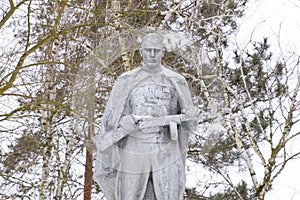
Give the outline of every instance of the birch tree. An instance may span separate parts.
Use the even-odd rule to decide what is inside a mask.
[[[263,38],[260,42],[250,42],[246,49],[237,46],[237,50],[232,53],[234,62],[224,58],[223,54],[223,50],[219,48],[222,44],[223,36],[218,34],[219,39],[214,42],[215,53],[210,62],[212,69],[213,69],[209,75],[199,79],[194,81],[201,86],[201,93],[209,108],[213,110],[219,123],[225,129],[218,134],[227,134],[228,139],[224,146],[213,142],[210,146],[210,149],[202,155],[203,151],[199,145],[206,145],[201,137],[194,144],[191,150],[194,159],[198,157],[197,161],[203,164],[220,176],[236,195],[238,199],[258,199],[263,200],[267,192],[271,190],[274,182],[290,161],[299,157],[299,148],[292,147],[293,142],[298,140],[299,136],[299,130],[297,130],[299,119],[299,61],[298,63],[299,56],[295,52],[291,55],[282,55],[281,59],[276,59],[270,51],[267,38]],[[245,179],[250,180],[253,193],[245,196],[238,188],[240,187],[235,178],[235,173],[229,171],[234,171],[234,165],[240,173],[247,172]],[[216,90],[222,95],[215,96],[215,84],[220,89]],[[224,138],[218,137],[220,142],[224,141]],[[231,154],[227,154],[221,150],[231,152]],[[231,165],[227,167],[226,160]],[[204,80],[207,77],[211,80]]]
[[[100,124],[104,106],[115,78],[124,72],[139,66],[141,61],[137,47],[128,33],[140,30],[135,35],[151,31],[163,32],[172,30],[186,35],[193,44],[185,55],[175,50],[167,51],[163,62],[185,76],[193,89],[194,102],[210,117],[199,125],[199,131],[192,135],[189,153],[190,160],[196,163],[198,168],[208,169],[222,179],[220,182],[205,182],[201,195],[198,188],[187,188],[186,199],[227,199],[263,199],[275,180],[284,169],[288,162],[298,157],[298,152],[289,146],[299,135],[296,129],[299,110],[299,83],[297,54],[294,61],[286,56],[279,60],[275,60],[268,48],[267,39],[253,43],[253,49],[236,47],[231,60],[224,56],[229,44],[228,38],[238,29],[236,21],[244,12],[246,0],[204,1],[181,0],[177,1],[120,1],[116,0],[87,2],[81,1],[40,1],[22,0],[1,2],[1,31],[10,40],[1,45],[0,94],[2,110],[0,112],[1,148],[1,196],[6,198],[73,199],[84,197],[88,199],[101,199],[101,189],[91,181],[93,155],[89,145],[90,140]],[[79,101],[85,93],[80,94],[75,82],[79,75],[89,82],[88,101]],[[247,173],[246,180],[234,180],[231,171],[236,169]],[[71,106],[75,98],[88,112],[80,112]],[[77,116],[82,116],[80,123],[76,124]],[[15,192],[8,192],[10,188],[15,188]],[[261,166],[254,165],[259,160]],[[219,128],[210,128],[217,124]]]
[[[75,199],[83,193],[82,172],[76,168],[83,167],[81,154],[85,139],[83,134],[72,131],[70,125],[70,101],[72,94],[72,84],[76,70],[76,65],[85,54],[86,46],[78,34],[82,27],[91,27],[85,20],[90,17],[90,12],[83,14],[89,7],[64,1],[60,2],[54,1],[21,1],[15,4],[11,1],[3,4],[3,18],[1,22],[2,33],[12,40],[11,44],[7,42],[1,51],[2,57],[1,62],[3,73],[1,73],[1,103],[4,108],[1,112],[1,134],[2,138],[1,145],[1,196],[7,198],[54,199]],[[9,35],[11,30],[14,30],[15,34]]]

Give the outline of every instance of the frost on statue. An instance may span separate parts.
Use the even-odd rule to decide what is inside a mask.
[[[154,33],[150,33],[145,36],[142,42],[140,51],[143,61],[142,66],[129,72],[123,74],[116,80],[106,107],[102,122],[102,132],[93,138],[97,148],[97,153],[94,180],[99,184],[107,200],[140,200],[144,199],[155,200],[182,200],[185,186],[185,163],[187,146],[188,134],[196,128],[196,124],[195,120],[187,120],[192,119],[199,114],[199,110],[193,106],[190,91],[184,77],[168,69],[161,65],[161,60],[164,54],[162,37],[158,34]]]

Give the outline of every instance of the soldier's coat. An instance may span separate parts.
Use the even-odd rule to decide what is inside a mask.
[[[108,134],[114,130],[119,129],[119,121],[122,116],[128,98],[133,89],[134,89],[145,79],[151,75],[140,67],[120,75],[115,82],[106,107],[102,121],[102,130],[100,134]],[[103,152],[97,151],[94,179],[100,186],[108,200],[112,200],[115,199],[115,190],[116,176],[119,165],[120,158],[119,157],[119,146],[117,144],[112,146]],[[181,110],[193,105],[189,88],[184,77],[176,73],[169,69],[162,67],[162,74],[168,78],[171,82],[176,91]],[[195,124],[188,123],[184,123],[179,127],[178,134],[178,141],[183,165],[185,166],[186,153],[188,142],[188,133],[195,129]],[[179,193],[183,194],[185,184],[185,173],[182,171],[180,177],[182,183],[179,190]],[[98,136],[95,136],[94,141],[97,147],[97,142]]]

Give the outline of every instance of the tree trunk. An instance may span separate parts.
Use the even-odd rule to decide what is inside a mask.
[[[93,175],[93,156],[91,148],[86,148],[86,156],[85,173],[84,192],[84,200],[91,200],[92,183],[93,183],[92,179]],[[93,76],[91,76],[89,82],[90,87],[88,88],[90,89],[89,94],[90,99],[89,100],[88,110],[89,116],[88,127],[88,131],[86,139],[87,139],[87,147],[92,140],[94,133],[94,122],[95,102],[95,88],[94,83]]]

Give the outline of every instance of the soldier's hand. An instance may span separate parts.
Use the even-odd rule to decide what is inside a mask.
[[[200,115],[200,109],[195,106],[190,106],[186,108],[181,111],[182,114],[185,114],[190,117],[196,117]]]
[[[137,127],[135,122],[132,116],[131,115],[127,115],[123,117],[122,117],[120,121],[120,125],[122,129],[123,128],[125,131],[130,132],[137,130]]]

